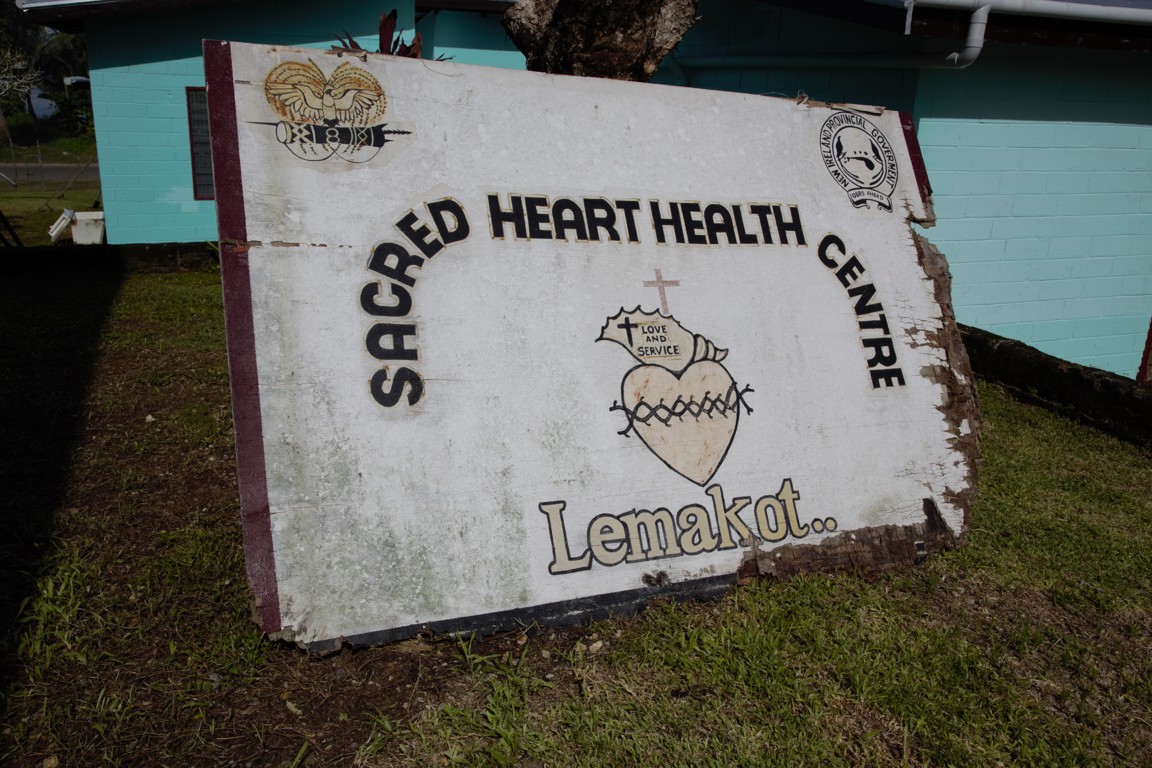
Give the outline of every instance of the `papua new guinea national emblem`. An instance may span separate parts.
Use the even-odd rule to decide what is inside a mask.
[[[271,70],[265,80],[264,91],[270,107],[283,120],[276,124],[276,138],[296,156],[309,161],[325,160],[335,155],[349,162],[362,163],[372,159],[395,135],[410,135],[410,131],[391,129],[382,120],[387,107],[387,99],[381,84],[371,73],[348,62],[339,65],[327,76],[312,59],[307,62],[289,61],[281,63]]]
[[[611,410],[622,410],[629,420],[622,436],[634,431],[650,450],[675,472],[702,486],[712,478],[726,457],[738,427],[741,407],[752,413],[742,397],[752,388],[740,389],[722,363],[728,353],[702,336],[689,331],[670,315],[642,311],[638,305],[633,311],[621,311],[607,320],[597,341],[610,340],[622,345],[640,364],[628,371],[621,384],[621,403],[613,403]]]
[[[870,207],[869,203],[874,202],[880,210],[892,211],[892,196],[898,180],[898,164],[894,150],[884,133],[870,121],[855,113],[839,111],[830,116],[821,127],[819,137],[821,156],[832,178],[845,189],[854,207]]]

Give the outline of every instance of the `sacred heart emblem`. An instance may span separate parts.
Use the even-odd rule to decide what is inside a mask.
[[[752,388],[740,389],[722,363],[728,350],[719,349],[702,336],[689,331],[670,315],[644,312],[638,307],[630,312],[624,310],[608,319],[598,340],[612,340],[626,348],[641,363],[626,374],[622,383],[621,403],[614,403],[611,409],[624,411],[629,425],[619,433],[626,436],[633,430],[651,451],[675,472],[702,486],[709,482],[721,465],[731,445],[738,426],[741,406],[752,413],[742,397]]]

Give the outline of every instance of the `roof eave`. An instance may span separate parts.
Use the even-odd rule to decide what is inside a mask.
[[[146,10],[152,11],[187,6],[218,4],[226,2],[239,2],[239,0],[16,0],[17,7],[28,15],[36,23],[70,31],[82,29],[83,21],[94,16]]]

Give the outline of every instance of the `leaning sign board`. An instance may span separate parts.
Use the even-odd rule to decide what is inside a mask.
[[[534,622],[557,623],[634,608],[657,594],[715,595],[741,576],[909,563],[964,536],[973,487],[978,414],[951,313],[946,265],[910,228],[931,218],[909,124],[899,113],[686,89],[498,70],[435,62],[208,41],[206,57],[246,556],[264,630],[315,648],[389,641],[423,630],[482,631]]]

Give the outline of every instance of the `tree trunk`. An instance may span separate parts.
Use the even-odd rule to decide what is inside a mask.
[[[513,41],[526,54],[528,70],[637,81],[649,81],[664,56],[675,47],[695,21],[696,0],[519,0],[504,16],[504,25]]]

